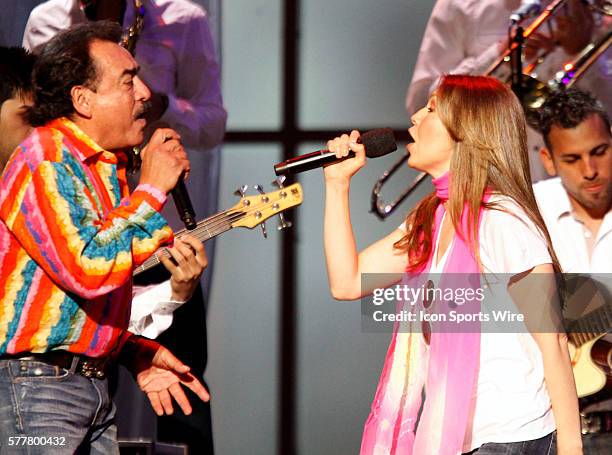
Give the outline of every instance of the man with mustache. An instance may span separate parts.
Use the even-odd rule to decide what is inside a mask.
[[[534,192],[541,212],[551,236],[554,248],[565,273],[612,273],[612,134],[608,115],[602,104],[588,93],[572,89],[557,92],[550,96],[540,110],[536,118],[531,119],[533,126],[541,131],[546,145],[540,152],[540,157],[547,173],[555,178],[542,181],[534,185]],[[612,399],[605,399],[583,408],[584,422],[595,422],[583,427],[583,439],[584,453],[588,455],[608,454],[612,445]],[[604,338],[609,342],[612,335],[608,334]]]
[[[64,453],[87,452],[118,453],[113,405],[109,397],[106,375],[109,364],[120,360],[130,369],[157,412],[173,412],[172,397],[187,414],[192,410],[180,383],[192,390],[201,400],[208,400],[208,393],[187,366],[156,342],[139,338],[128,332],[132,269],[173,238],[172,233],[159,211],[181,174],[189,172],[189,163],[177,133],[169,129],[157,130],[143,152],[142,171],[137,189],[129,195],[125,174],[125,150],[142,142],[146,123],[141,114],[151,92],[138,77],[138,65],[128,52],[117,44],[122,31],[118,25],[106,22],[78,26],[53,38],[34,68],[34,105],[28,117],[35,129],[13,154],[0,181],[0,399],[0,446],[11,446],[12,453]],[[36,445],[27,441],[38,435]]]
[[[147,133],[160,124],[168,125],[179,133],[189,155],[193,175],[187,183],[197,217],[201,219],[217,213],[217,199],[220,168],[220,144],[224,135],[227,115],[223,105],[220,82],[220,70],[207,13],[200,5],[190,0],[47,0],[32,10],[23,36],[23,46],[36,53],[59,31],[75,24],[99,20],[111,20],[123,25],[124,34],[141,17],[144,27],[136,34],[134,56],[141,68],[141,77],[152,91],[147,118],[150,122]],[[214,240],[206,242],[206,249],[211,262],[192,298],[175,311],[158,317],[154,314],[150,318],[146,306],[139,307],[137,313],[142,316],[141,321],[148,322],[147,333],[157,334],[168,328],[161,336],[162,343],[167,346],[180,358],[192,366],[194,372],[203,378],[207,362],[206,316],[207,296],[211,285],[214,253]],[[208,403],[198,402],[191,416],[186,417],[179,413],[158,418],[157,425],[137,426],[131,423],[129,428],[120,428],[131,434],[148,434],[150,427],[156,427],[158,440],[183,442],[195,453],[213,453],[211,411]],[[161,213],[175,231],[184,227],[171,198]],[[157,283],[168,278],[159,271],[137,276],[138,284]],[[126,415],[139,415],[138,405],[133,404],[129,410],[119,409]],[[128,393],[126,381],[120,381],[119,394]]]
[[[171,274],[171,278],[158,285],[142,286],[135,286],[130,317],[130,332],[153,339],[169,327],[172,320],[172,311],[187,301],[193,294],[207,263],[206,253],[201,242],[192,236],[184,236],[175,241],[173,247],[168,250],[172,257],[171,261],[165,256],[160,256],[161,261]],[[33,66],[37,58],[25,49],[17,47],[0,47],[0,175],[12,153],[23,140],[29,135],[33,128],[28,122],[27,109],[33,104],[31,78]]]

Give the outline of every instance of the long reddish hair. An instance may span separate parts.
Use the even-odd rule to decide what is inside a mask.
[[[518,204],[545,237],[555,270],[560,270],[547,229],[537,207],[531,184],[527,151],[525,115],[519,101],[508,87],[494,78],[483,76],[445,75],[436,90],[436,111],[456,146],[450,164],[450,196],[447,206],[455,231],[471,244],[476,258],[480,260],[478,244],[478,215],[481,206],[490,209],[497,209],[494,203],[482,203],[485,189],[507,196]],[[433,232],[435,212],[441,201],[431,192],[408,215],[406,220],[407,234],[395,244],[396,248],[407,250],[409,256],[408,272],[421,270],[428,262],[433,249]],[[468,232],[462,232],[460,222],[464,206],[467,210]]]

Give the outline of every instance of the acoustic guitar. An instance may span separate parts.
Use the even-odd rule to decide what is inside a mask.
[[[612,327],[612,302],[608,302],[599,308],[588,313],[584,316],[567,324],[569,343],[570,355],[579,398],[590,396],[612,386],[612,344],[602,338]]]

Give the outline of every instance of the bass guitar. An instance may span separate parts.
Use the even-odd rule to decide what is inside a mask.
[[[245,227],[251,229],[273,216],[278,214],[281,218],[279,229],[289,226],[282,217],[282,212],[287,209],[301,204],[303,200],[302,186],[297,182],[291,185],[272,192],[250,196],[246,196],[241,191],[241,200],[231,208],[198,222],[193,231],[184,229],[175,233],[175,237],[179,238],[183,235],[188,234],[195,237],[204,242],[236,227]],[[133,275],[137,275],[160,264],[159,256],[171,257],[166,247],[162,248],[134,269]]]

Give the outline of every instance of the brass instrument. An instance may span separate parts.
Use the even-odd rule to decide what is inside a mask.
[[[587,1],[587,3],[592,10],[597,11],[605,15],[612,15],[612,0],[596,0],[594,1]]]
[[[548,6],[523,32],[521,41],[525,41],[543,25],[547,24],[551,36],[553,32],[551,24],[551,20],[558,9],[562,6],[567,6],[567,0],[553,0]],[[483,74],[495,77],[501,80],[507,80],[508,76],[500,73],[502,67],[510,62],[512,53],[517,49],[518,44],[510,42],[508,47],[494,63]],[[602,15],[612,15],[612,0],[582,0],[582,3],[586,5],[591,11],[596,12]],[[534,73],[538,65],[544,62],[550,51],[548,51],[536,57],[523,68],[523,74],[530,76]]]
[[[400,168],[401,168],[408,159],[408,154],[401,157],[393,166],[383,173],[372,189],[371,202],[371,207],[370,212],[374,213],[379,219],[383,220],[393,212],[397,206],[403,202],[425,179],[428,175],[426,172],[421,172],[414,178],[412,182],[396,199],[389,203],[387,203],[381,198],[380,193],[385,182]]]
[[[552,92],[563,89],[570,88],[601,55],[609,48],[612,43],[612,28],[595,43],[591,43],[585,47],[581,53],[571,62],[566,63],[560,71],[556,73],[555,77],[546,82],[540,81],[533,77],[527,75],[523,75],[525,87],[525,94],[522,100],[525,110],[536,110],[540,108]]]
[[[143,0],[134,0],[135,17],[133,22],[121,38],[119,44],[130,52],[134,57],[137,42],[144,26],[145,9]],[[141,165],[140,149],[139,147],[135,147],[126,153],[128,159],[128,163],[127,167],[128,173],[133,174],[139,170]]]
[[[134,0],[135,17],[133,22],[121,39],[120,45],[128,50],[133,55],[134,55],[137,42],[144,25],[144,20],[145,12],[143,0]]]
[[[568,0],[554,0],[524,31],[522,35],[523,41],[526,40],[545,23],[547,23],[557,9]],[[512,53],[516,51],[518,44],[516,43],[511,43],[508,47],[494,63],[485,71],[485,75],[493,76],[502,66],[505,63],[509,63]],[[499,76],[498,79],[502,79]]]
[[[555,77],[545,82],[540,81],[528,74],[523,74],[522,84],[524,94],[522,98],[523,105],[526,110],[536,110],[542,105],[552,92],[571,87],[584,73],[612,44],[612,29],[609,29],[599,40],[586,46],[574,60],[566,64],[556,73]],[[392,214],[399,205],[424,181],[427,174],[421,172],[404,191],[392,203],[385,203],[380,196],[383,185],[408,159],[408,155],[404,155],[389,169],[382,174],[373,187],[371,199],[371,211],[382,220]],[[555,0],[523,31],[523,38],[526,39],[542,25],[550,19],[554,13],[566,0]],[[585,2],[590,9],[603,15],[612,16],[612,0],[593,0]],[[512,53],[518,45],[512,45],[491,65],[485,74],[490,75],[498,71],[504,63],[509,62]],[[529,66],[528,68],[531,72],[536,66]]]

